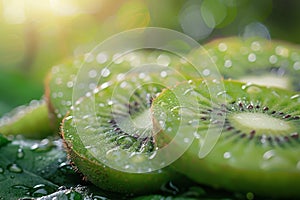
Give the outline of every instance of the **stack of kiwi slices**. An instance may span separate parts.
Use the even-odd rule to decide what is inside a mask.
[[[112,73],[115,77],[95,88],[93,92],[78,100],[71,113],[65,117],[62,126],[62,135],[71,158],[77,167],[90,181],[107,190],[125,193],[142,193],[156,191],[163,184],[178,177],[182,174],[196,182],[218,188],[244,193],[249,196],[276,197],[299,197],[298,185],[300,184],[300,155],[298,151],[300,126],[300,102],[298,73],[298,64],[300,60],[297,47],[283,43],[258,39],[244,40],[237,38],[229,38],[207,44],[206,48],[211,55],[223,77],[230,80],[218,81],[207,79],[194,79],[187,63],[174,64],[174,69],[185,70],[179,74],[167,70],[163,73],[151,67],[131,71],[125,76],[120,76],[117,70]],[[166,162],[172,154],[181,155],[168,168],[162,167],[156,171],[156,165],[148,161],[153,159],[169,146],[173,146],[169,150],[174,151],[166,155]],[[204,155],[200,153],[204,145],[211,145],[211,150]],[[222,92],[215,94],[212,89],[224,87]],[[140,52],[139,57],[147,57],[148,52]],[[130,68],[131,67],[126,61],[121,64]],[[197,56],[194,51],[193,56]]]
[[[199,69],[179,57],[168,52],[157,51],[148,49],[129,52],[121,57],[102,52],[96,55],[87,55],[77,59],[68,59],[61,64],[53,67],[47,79],[45,96],[51,121],[54,128],[59,127],[67,151],[75,169],[82,173],[85,178],[104,190],[130,195],[156,192],[170,182],[186,180],[213,187],[246,194],[248,198],[258,197],[299,198],[300,172],[300,89],[300,47],[280,41],[271,41],[259,38],[242,39],[237,37],[219,39],[206,44],[204,49],[192,52],[189,57],[199,58],[199,65],[216,65],[222,77],[221,81],[209,77],[210,71],[204,67]],[[83,86],[76,83],[83,62],[92,67],[85,72],[86,82]],[[86,92],[74,97],[74,91],[87,88]],[[211,63],[200,59],[208,53],[211,57]],[[196,77],[199,71],[202,79]],[[44,102],[39,108],[45,108]]]

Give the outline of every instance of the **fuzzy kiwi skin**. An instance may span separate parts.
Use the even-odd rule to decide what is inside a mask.
[[[76,134],[71,134],[75,132],[74,127],[70,126],[71,121],[66,118],[63,121],[61,128],[61,135],[64,140],[66,149],[71,160],[74,164],[76,169],[82,173],[87,179],[100,188],[108,191],[120,193],[129,196],[141,194],[149,194],[158,191],[166,184],[171,180],[178,180],[184,177],[181,175],[175,172],[171,169],[163,169],[149,173],[129,173],[116,170],[104,165],[91,156],[87,151]]]
[[[195,139],[187,151],[177,160],[171,165],[177,170],[198,183],[209,185],[216,188],[221,188],[233,191],[246,193],[250,192],[257,196],[277,198],[299,198],[300,172],[299,163],[300,159],[299,148],[299,138],[288,135],[287,141],[283,140],[284,132],[282,138],[279,137],[281,142],[276,142],[274,139],[272,144],[267,142],[263,143],[255,136],[251,138],[250,134],[246,134],[226,132],[225,128],[217,143],[209,154],[203,158],[198,158],[199,148],[199,142],[204,139],[207,128],[200,119],[198,129],[199,139]],[[292,99],[289,97],[295,97],[299,94],[290,91],[273,88],[262,87],[255,85],[243,90],[244,83],[233,81],[223,81],[227,91],[229,101],[239,101],[238,97],[253,103],[260,102],[260,107],[264,104],[272,104],[274,108],[285,110],[298,116],[294,119],[286,122],[295,124],[294,130],[299,131],[299,123],[300,107],[298,99]],[[163,103],[175,102],[174,107],[178,106],[174,100],[174,94],[182,94],[190,85],[180,84],[172,90],[167,89],[154,100],[152,106],[155,119],[160,115],[155,113],[155,110],[161,111],[160,104]],[[195,86],[200,92],[202,99],[199,100],[199,104],[211,108],[209,103],[210,95],[205,85],[205,81],[200,80],[194,82]],[[170,112],[168,119],[173,117],[172,124],[166,126],[166,127],[175,125],[179,123],[177,119],[178,115],[174,112]],[[168,133],[161,127],[161,133],[172,137],[177,133]],[[179,149],[181,144],[177,143]],[[280,95],[277,98],[274,94]],[[198,107],[194,104],[194,109]],[[273,111],[268,111],[269,115]],[[230,152],[230,157],[226,153]],[[195,119],[200,115],[196,115]],[[186,134],[191,134],[187,131]]]

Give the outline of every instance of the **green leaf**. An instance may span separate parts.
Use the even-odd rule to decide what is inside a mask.
[[[0,139],[0,144],[2,143],[0,150],[0,199],[14,199],[26,197],[39,197],[48,195],[56,191],[62,185],[70,187],[81,183],[81,178],[72,169],[66,160],[66,154],[62,147],[62,140],[53,140],[45,139],[40,141],[16,139],[9,143],[1,136]]]

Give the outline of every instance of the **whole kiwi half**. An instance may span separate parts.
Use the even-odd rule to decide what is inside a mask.
[[[262,38],[251,38],[230,37],[224,38],[216,39],[204,45],[204,47],[208,52],[212,59],[216,64],[221,74],[223,75],[225,79],[230,79],[239,80],[245,82],[250,82],[261,85],[272,86],[299,91],[300,89],[300,50],[299,46],[286,42],[275,40],[269,40]]]
[[[300,172],[300,155],[299,150],[300,140],[299,136],[300,130],[300,94],[282,89],[251,85],[235,81],[224,81],[225,92],[219,95],[226,95],[226,102],[220,100],[218,95],[212,95],[207,86],[217,87],[217,82],[206,80],[195,80],[192,82],[180,84],[173,88],[164,90],[152,103],[152,110],[157,128],[166,139],[166,143],[176,136],[180,130],[184,130],[186,135],[191,134],[195,137],[193,143],[180,159],[172,164],[175,169],[197,182],[220,188],[248,193],[249,192],[259,196],[278,197],[290,197],[299,198]],[[221,135],[216,143],[210,143],[213,147],[210,153],[202,158],[199,153],[207,135],[221,130]],[[185,141],[176,144],[179,150]],[[197,99],[189,102],[188,99]]]

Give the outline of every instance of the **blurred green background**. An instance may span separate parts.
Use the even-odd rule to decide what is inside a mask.
[[[44,79],[50,67],[58,63],[66,57],[79,55],[90,51],[94,46],[113,34],[132,28],[152,26],[170,28],[184,33],[192,37],[199,42],[204,43],[214,38],[234,35],[245,36],[257,35],[268,38],[285,40],[296,43],[300,43],[300,1],[293,0],[181,0],[59,0],[0,0],[0,116],[6,112],[19,105],[27,103],[31,100],[42,98]]]

